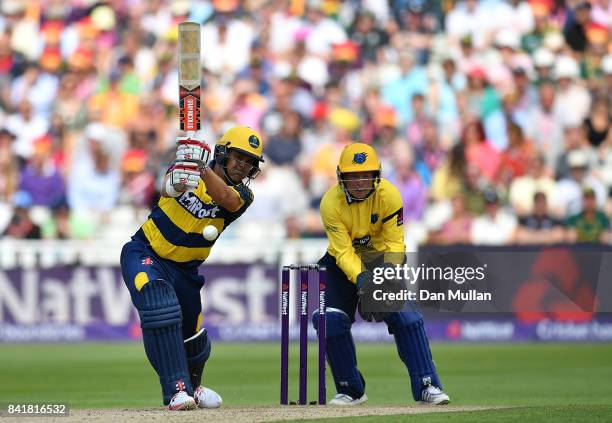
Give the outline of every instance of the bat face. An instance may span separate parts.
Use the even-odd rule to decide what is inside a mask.
[[[184,131],[196,131],[200,130],[200,97],[201,81],[200,40],[200,25],[193,22],[184,22],[179,25],[179,52],[178,56],[179,70],[179,89],[180,129]]]

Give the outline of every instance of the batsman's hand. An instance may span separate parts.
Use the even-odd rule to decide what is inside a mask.
[[[195,189],[198,186],[200,178],[200,172],[198,164],[193,161],[175,161],[170,169],[169,176],[170,185],[177,191],[181,192]]]
[[[197,164],[200,171],[204,170],[207,166],[211,153],[211,149],[204,141],[195,139],[188,137],[177,137],[177,143],[176,162],[192,162]]]
[[[381,312],[365,311],[364,308],[368,308],[373,306],[373,299],[372,294],[376,286],[373,282],[373,273],[370,271],[364,271],[359,274],[356,281],[358,289],[358,311],[361,318],[367,322],[373,322],[371,321],[381,322],[388,316],[389,312]],[[369,304],[369,307],[364,307],[364,304]]]

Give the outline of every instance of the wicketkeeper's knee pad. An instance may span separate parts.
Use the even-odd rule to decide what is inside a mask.
[[[180,305],[173,287],[164,280],[152,280],[143,286],[139,294],[138,308],[143,336],[145,351],[149,360],[159,376],[163,397],[164,404],[169,404],[170,400],[175,393],[182,390],[186,391],[189,395],[193,395],[193,389],[190,381],[185,350],[182,337],[182,314]]]
[[[350,334],[351,322],[347,314],[342,310],[334,308],[327,308],[325,315],[326,319],[326,337],[330,338],[346,334]],[[314,328],[318,333],[319,315],[319,311],[316,309],[312,316],[312,323]]]
[[[399,329],[410,327],[414,324],[422,320],[422,315],[418,309],[413,308],[408,311],[406,310],[390,313],[385,319],[388,329],[389,334],[395,334]]]

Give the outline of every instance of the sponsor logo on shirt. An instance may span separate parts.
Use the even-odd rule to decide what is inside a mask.
[[[178,202],[183,208],[195,217],[199,219],[206,218],[216,218],[220,210],[219,206],[212,204],[206,204],[201,201],[193,192],[188,191],[179,196]]]

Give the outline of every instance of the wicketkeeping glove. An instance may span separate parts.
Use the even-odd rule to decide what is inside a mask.
[[[192,161],[175,161],[170,170],[169,183],[178,191],[194,190],[197,187],[200,179],[200,170],[198,164]]]
[[[196,163],[201,170],[205,169],[208,163],[211,153],[211,149],[204,141],[195,139],[188,137],[177,137],[177,144],[176,161],[184,162],[188,161]]]
[[[376,286],[373,281],[373,273],[369,271],[364,271],[359,274],[356,281],[358,289],[358,311],[362,319],[368,322],[376,321],[377,322],[381,322],[388,316],[389,312],[382,312],[364,311],[364,308],[368,308],[373,307],[373,301],[372,294]],[[369,307],[364,307],[364,303],[369,305]]]

